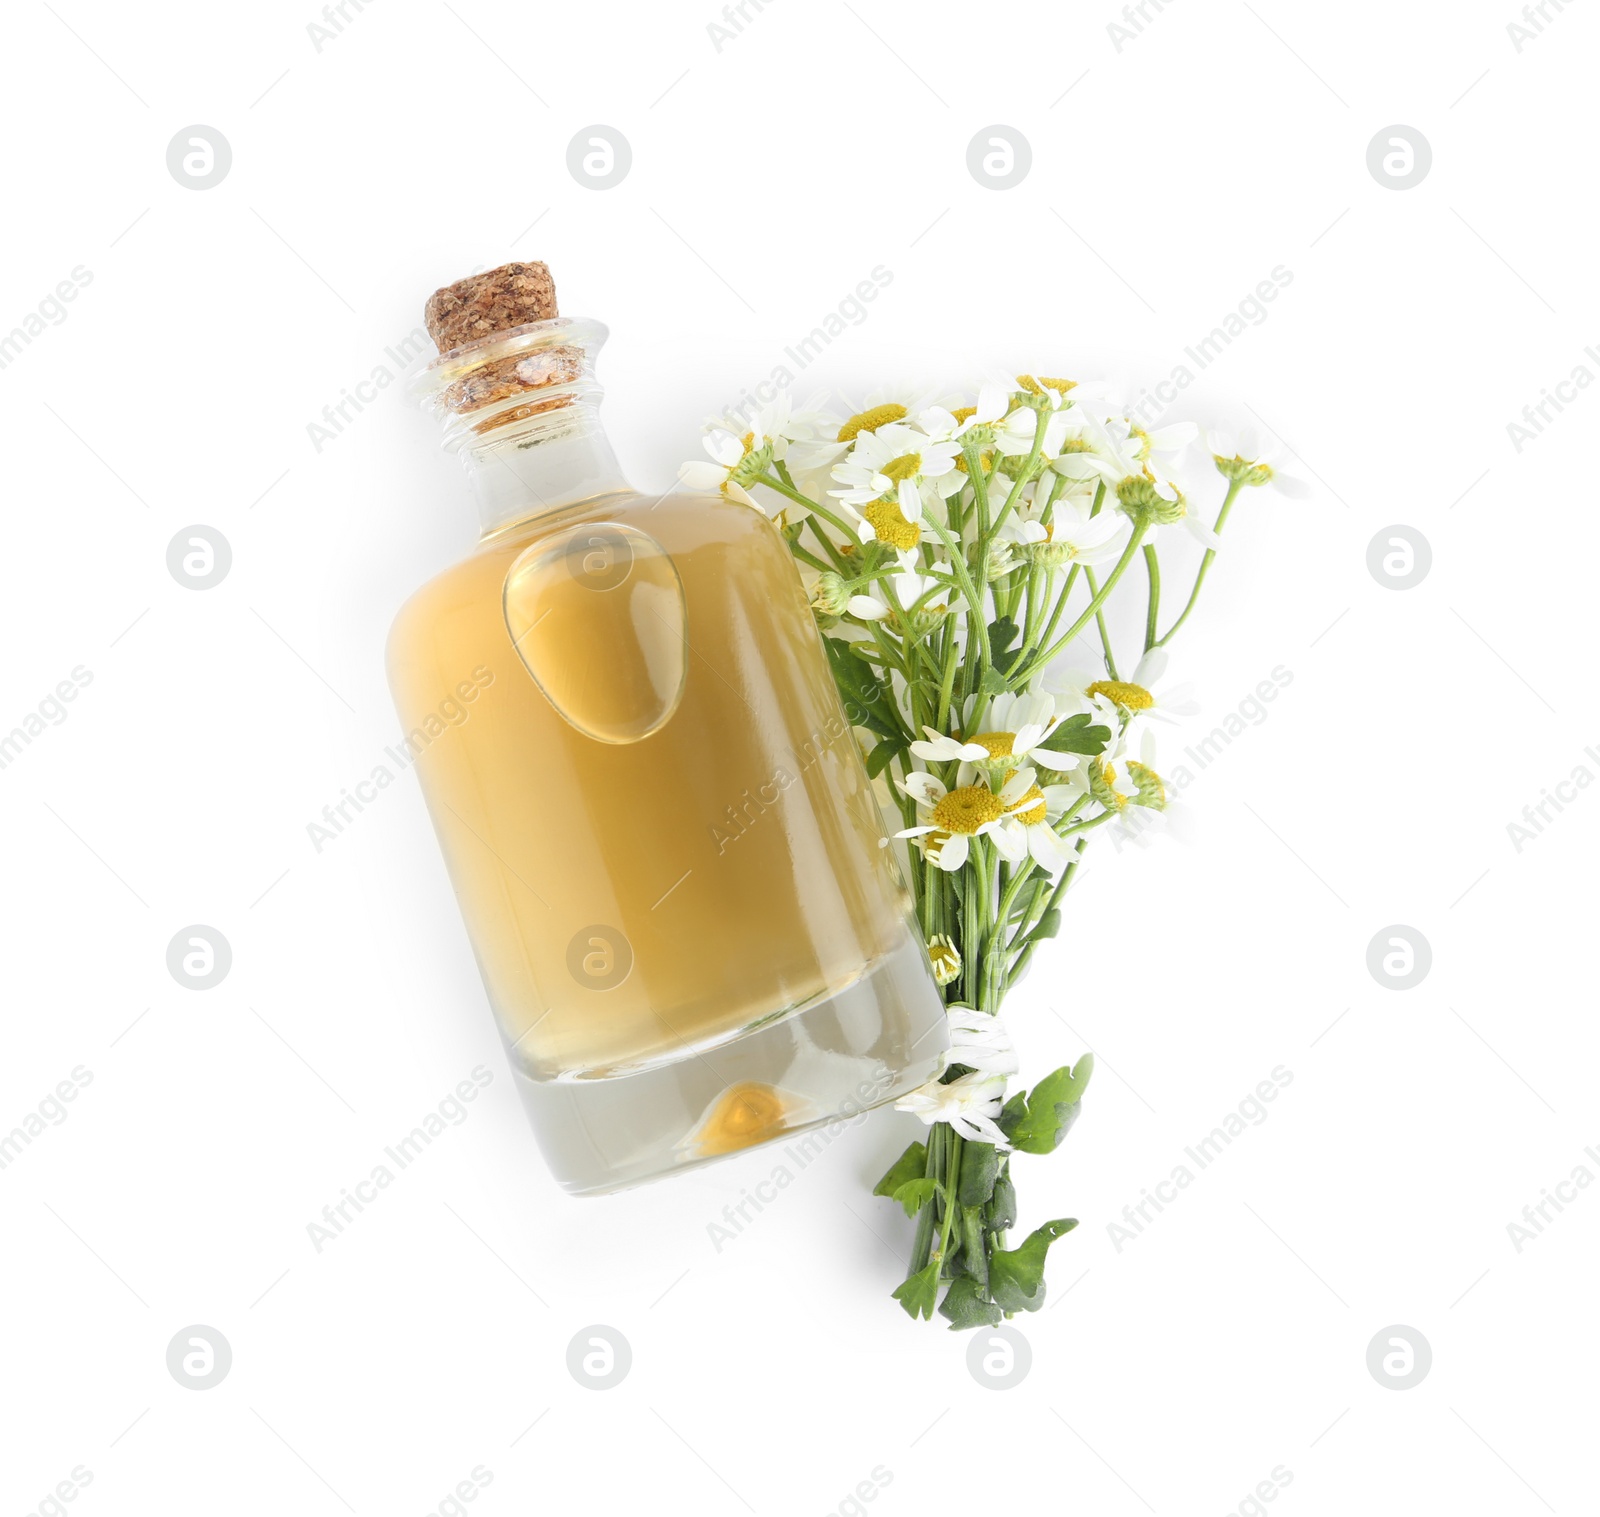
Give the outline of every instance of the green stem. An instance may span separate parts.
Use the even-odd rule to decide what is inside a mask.
[[[1100,613],[1101,608],[1127,569],[1139,547],[1148,528],[1148,522],[1140,521],[1135,524],[1127,546],[1104,585],[1098,588],[1091,602],[1070,629],[1049,648],[1031,659],[1025,672],[1013,676],[1014,682],[1020,687],[1040,669],[1048,664],[1079,635],[1086,625]]]
[[[1208,549],[1202,559],[1190,597],[1178,618],[1152,646],[1157,647],[1164,646],[1180,628],[1193,610],[1212,562],[1216,555],[1216,550]],[[1242,481],[1232,480],[1213,528],[1218,535],[1223,530],[1234,502],[1242,486]]]
[[[977,645],[982,663],[986,667],[992,663],[988,634],[981,594],[970,576],[960,544],[952,539],[947,529],[935,520],[931,513],[925,510],[923,517],[939,538],[949,554],[952,572],[970,609],[971,625],[975,632]]]
[[[1143,549],[1149,584],[1144,651],[1148,653],[1155,644],[1161,589],[1161,581],[1157,549],[1155,544],[1146,544]]]
[[[833,512],[775,476],[764,473],[754,482],[762,484],[788,499],[803,506],[832,525],[849,541],[858,541],[858,533]]]
[[[1110,679],[1118,680],[1118,673],[1115,658],[1104,615],[1102,599],[1099,609],[1095,610],[1095,619],[1102,646],[1105,665]],[[1085,567],[1086,580],[1092,595],[1098,596],[1097,582],[1093,570]]]

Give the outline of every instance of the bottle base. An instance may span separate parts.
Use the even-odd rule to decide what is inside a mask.
[[[917,1087],[940,1071],[946,1041],[944,1009],[919,940],[908,930],[904,943],[848,987],[712,1049],[688,1054],[682,1060],[624,1076],[555,1082],[532,1080],[512,1058],[514,1081],[553,1177],[572,1195],[601,1195],[713,1162],[722,1157],[861,1114]]]

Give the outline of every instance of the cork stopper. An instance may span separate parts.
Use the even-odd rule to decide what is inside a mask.
[[[555,318],[558,314],[553,278],[544,262],[514,262],[468,277],[435,291],[425,305],[425,324],[441,355],[511,329]]]

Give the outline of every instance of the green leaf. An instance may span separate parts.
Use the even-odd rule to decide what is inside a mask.
[[[1015,1187],[1008,1174],[1003,1174],[996,1180],[989,1209],[988,1227],[993,1232],[1003,1232],[1015,1225],[1018,1213]]]
[[[1045,1223],[1029,1235],[1016,1250],[996,1250],[990,1262],[990,1289],[995,1302],[1006,1311],[1036,1311],[1042,1306],[1045,1296],[1044,1268],[1049,1247],[1058,1238],[1077,1226],[1077,1219],[1062,1219]]]
[[[906,750],[906,745],[898,738],[885,738],[879,741],[867,758],[866,765],[869,777],[875,777],[882,773],[897,756]]]
[[[976,1327],[997,1325],[1001,1321],[1002,1313],[1000,1307],[988,1299],[980,1283],[967,1275],[952,1282],[938,1310],[951,1324],[950,1331],[968,1330]]]
[[[908,1217],[913,1217],[932,1200],[939,1190],[939,1181],[930,1177],[918,1177],[905,1181],[892,1192],[892,1199],[901,1205]]]
[[[1082,1094],[1093,1071],[1093,1054],[1085,1054],[1075,1066],[1064,1066],[1044,1078],[1028,1093],[1017,1093],[1006,1104],[997,1123],[1018,1151],[1040,1154],[1050,1152],[1058,1147],[1078,1115]]]
[[[963,1145],[961,1170],[958,1188],[958,1201],[963,1206],[981,1206],[991,1198],[999,1167],[999,1153],[993,1144],[968,1141]]]
[[[926,1170],[927,1159],[925,1143],[914,1140],[899,1157],[874,1188],[872,1194],[876,1196],[893,1197],[895,1192],[907,1181],[923,1176]]]
[[[1062,918],[1059,908],[1051,908],[1042,914],[1038,922],[1028,935],[1030,939],[1043,939],[1055,937],[1060,929]]]
[[[1097,756],[1103,752],[1111,737],[1110,728],[1092,724],[1092,716],[1088,713],[1079,713],[1064,720],[1037,746],[1055,752]]]
[[[906,1279],[892,1293],[893,1298],[899,1301],[904,1309],[913,1319],[924,1318],[931,1319],[937,1302],[939,1282],[938,1277],[940,1265],[938,1260],[933,1260],[924,1268]]]
[[[986,1285],[988,1280],[988,1252],[980,1206],[971,1205],[962,1207],[961,1217],[962,1263],[964,1273]]]
[[[902,741],[904,735],[896,710],[887,697],[887,686],[855,650],[860,646],[841,639],[824,637],[824,643],[830,667],[852,725],[864,727],[886,738]]]
[[[996,671],[1003,675],[1014,667],[1022,649],[1011,647],[1020,634],[1017,625],[1009,616],[1002,616],[989,624],[988,631],[991,659]]]
[[[984,670],[979,686],[981,693],[989,695],[998,695],[1008,691],[1009,685],[1005,676],[1001,669],[996,667],[991,667]]]

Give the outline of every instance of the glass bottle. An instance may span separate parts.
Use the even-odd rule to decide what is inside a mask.
[[[593,360],[607,330],[596,322],[559,318],[545,266],[513,264],[445,288],[428,303],[429,328],[441,352],[417,383],[464,460],[483,521],[477,550],[416,593],[394,622],[388,656],[391,687],[521,1096],[553,1175],[572,1193],[602,1193],[862,1112],[922,1083],[940,1069],[945,1017],[898,869],[792,559],[776,527],[757,510],[715,494],[639,495],[624,482],[600,424]]]

